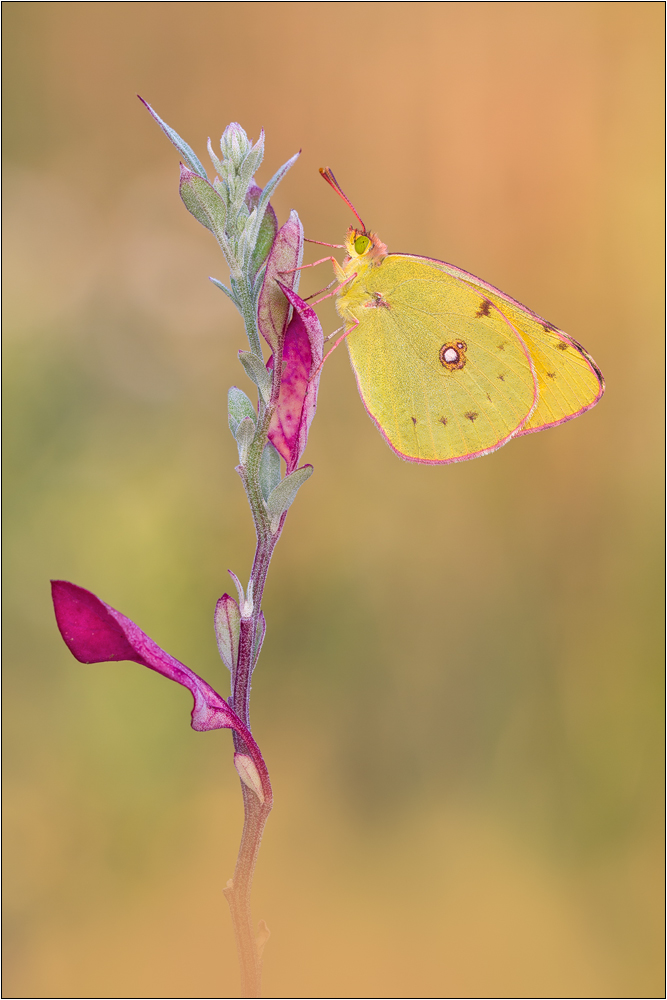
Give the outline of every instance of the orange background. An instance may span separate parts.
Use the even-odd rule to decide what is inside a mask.
[[[232,873],[242,810],[228,732],[196,734],[189,728],[190,694],[135,664],[80,666],[61,643],[50,609],[47,579],[60,576],[92,589],[227,694],[228,679],[215,651],[211,613],[232,568],[246,580],[254,541],[224,413],[228,385],[249,386],[235,358],[244,341],[240,319],[207,276],[227,277],[213,238],[188,215],[177,197],[178,156],[134,96],[138,91],[205,158],[205,139],[237,119],[253,137],[265,126],[268,150],[259,183],[300,147],[304,152],[274,198],[280,220],[296,207],[311,238],[338,243],[352,218],[316,172],[329,163],[367,222],[392,249],[443,258],[484,277],[561,326],[588,348],[607,376],[608,393],[596,410],[555,430],[518,439],[488,458],[444,468],[404,464],[389,451],[363,411],[343,348],[326,364],[307,456],[316,472],[297,497],[272,567],[265,604],[269,632],[253,687],[253,727],[271,770],[276,798],[257,869],[253,914],[273,931],[264,957],[266,997],[647,997],[661,995],[660,765],[663,4],[652,3],[4,3],[6,207],[6,810],[6,997],[236,997],[239,976],[222,885]],[[310,292],[330,279],[325,266],[301,285]],[[320,311],[326,333],[337,325],[330,303]]]

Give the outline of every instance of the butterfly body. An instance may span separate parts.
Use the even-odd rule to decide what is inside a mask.
[[[333,267],[339,284],[335,306],[345,323],[347,345],[363,404],[393,450],[405,459],[430,465],[462,461],[490,453],[515,437],[567,421],[595,405],[605,389],[600,371],[585,350],[574,340],[501,291],[469,273],[440,261],[408,254],[390,254],[376,235],[350,226],[345,243],[346,259]]]

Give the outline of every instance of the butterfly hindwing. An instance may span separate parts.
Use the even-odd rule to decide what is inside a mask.
[[[517,432],[517,436],[555,426],[579,415],[594,406],[602,396],[605,387],[602,375],[594,361],[581,345],[562,331],[498,289],[471,274],[444,262],[409,256],[411,260],[427,260],[442,271],[464,282],[489,298],[520,333],[532,357],[538,381],[538,404],[527,423]]]
[[[388,255],[378,267],[369,268],[341,292],[345,313],[359,322],[346,339],[364,405],[392,448],[405,459],[426,463],[448,463],[472,458],[495,450],[527,426],[538,400],[538,383],[530,352],[512,324],[490,297],[426,261],[399,255]]]

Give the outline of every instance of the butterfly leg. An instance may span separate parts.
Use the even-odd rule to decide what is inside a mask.
[[[339,274],[330,285],[326,286],[328,288],[337,281],[339,282],[336,288],[331,292],[312,303],[314,305],[318,304],[326,299],[336,295],[344,285],[346,283],[357,277],[356,271],[355,273],[347,277],[343,277],[341,281]],[[326,290],[324,288],[320,291]]]
[[[310,377],[309,382],[318,375],[327,359],[333,352],[336,348],[350,333],[354,331],[359,324],[359,320],[355,320],[353,325],[338,338],[332,347],[323,358],[316,371]],[[324,338],[324,344],[337,334],[341,328],[340,328]]]
[[[279,272],[281,274],[288,274],[308,268],[317,266],[322,263],[330,261],[334,264],[334,271],[335,267],[338,263],[335,258],[330,256],[321,259],[315,262],[297,267],[287,270]]]
[[[326,286],[325,286],[318,291],[304,298],[304,301],[308,302],[308,301],[316,296],[321,294],[321,293],[329,290],[332,286],[332,285],[336,284],[337,279],[335,278]]]
[[[330,244],[325,242],[313,240],[304,237],[304,242],[309,242],[314,244],[326,246],[339,249],[345,249],[344,245]]]

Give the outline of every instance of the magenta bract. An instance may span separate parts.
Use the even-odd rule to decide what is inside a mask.
[[[260,332],[267,342],[275,356],[280,356],[289,316],[289,304],[279,286],[279,281],[291,289],[298,287],[298,269],[302,263],[303,243],[303,229],[297,213],[292,211],[288,220],[278,231],[268,257],[264,279],[258,302],[258,323]]]
[[[293,308],[293,315],[285,334],[283,346],[283,372],[281,380],[279,400],[270,425],[268,435],[269,439],[286,462],[287,475],[296,468],[305,449],[309,428],[316,410],[320,370],[323,354],[323,332],[318,318],[313,309],[285,284],[277,281],[288,302]],[[272,367],[273,357],[267,366]]]
[[[84,663],[93,663],[116,660],[129,660],[143,665],[188,688],[193,695],[192,728],[199,732],[229,727],[237,732],[260,775],[265,798],[271,799],[271,789],[267,770],[258,747],[247,728],[223,698],[205,681],[189,668],[164,651],[129,619],[85,589],[66,581],[54,580],[52,584],[52,594],[56,618],[62,637],[75,658]]]
[[[146,666],[187,687],[193,695],[195,702],[192,714],[192,727],[199,731],[221,728],[235,728],[240,721],[221,696],[189,668],[165,652],[129,619],[102,601],[89,591],[65,581],[52,581],[52,594],[57,622],[64,640],[75,657],[84,664],[116,660],[130,660]]]

